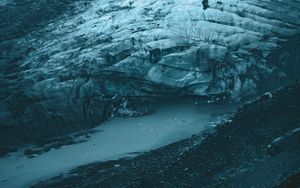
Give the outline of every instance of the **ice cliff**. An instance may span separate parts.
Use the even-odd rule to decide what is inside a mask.
[[[299,76],[300,68],[299,64],[300,4],[299,0],[210,0],[206,2],[199,0],[103,0],[67,1],[1,0],[0,5],[1,24],[0,51],[0,138],[1,144],[18,143],[15,139],[11,139],[12,135],[21,141],[48,135],[57,135],[97,125],[106,118],[112,108],[116,107],[118,98],[179,95],[218,96],[221,100],[234,101],[267,90],[275,88],[295,79]]]

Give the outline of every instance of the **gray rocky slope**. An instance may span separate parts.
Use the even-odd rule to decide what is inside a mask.
[[[300,71],[299,63],[300,7],[300,0],[209,0],[207,4],[199,0],[142,0],[130,1],[124,0],[46,1],[48,0],[36,1],[0,0],[1,27],[0,48],[0,145],[13,145],[39,137],[58,135],[100,124],[111,112],[111,108],[117,108],[119,98],[137,98],[178,95],[214,96],[228,101],[241,99],[279,86],[297,78]]]

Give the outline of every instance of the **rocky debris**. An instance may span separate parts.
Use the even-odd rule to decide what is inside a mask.
[[[33,146],[29,147],[27,146],[24,150],[24,155],[30,158],[34,157],[43,153],[45,153],[51,150],[60,149],[58,148],[64,147],[75,144],[81,143],[86,141],[92,136],[90,135],[99,131],[97,130],[90,130],[86,131],[82,131],[78,133],[67,136],[54,138],[44,139],[40,139],[34,142]]]
[[[56,149],[70,145],[76,144],[77,143],[84,142],[84,140],[79,141],[75,141],[73,138],[69,137],[62,137],[64,138],[60,138],[54,141],[49,143],[42,146],[35,147],[31,147],[27,149],[24,150],[24,155],[30,158],[32,158],[36,156],[54,149]]]
[[[153,113],[154,113],[154,109],[148,104],[143,104],[139,102],[139,104],[135,104],[131,101],[128,99],[123,98],[119,105],[114,107],[113,109],[112,116],[125,117],[135,117],[149,115]]]
[[[299,127],[295,129],[286,133],[279,137],[273,140],[269,146],[268,144],[268,149],[270,154],[273,155],[275,155],[282,151],[284,151],[289,145],[293,145],[295,143],[300,143],[300,127]],[[300,123],[299,124],[300,126]]]
[[[199,0],[190,0],[183,2],[179,0],[156,1],[152,0],[122,1],[103,0],[77,1],[35,1],[31,0],[25,1],[14,0],[0,5],[1,18],[5,18],[1,26],[0,62],[0,146],[8,145],[17,146],[40,138],[60,136],[97,125],[109,117],[114,106],[112,97],[119,94],[123,97],[134,97],[138,100],[144,97],[163,97],[187,95],[226,97],[226,101],[238,100],[265,90],[273,89],[298,77],[300,71],[299,60],[299,20],[300,12],[298,3],[292,0],[287,0],[283,3],[278,1],[244,0],[235,1],[229,0],[209,1],[210,8],[206,9]]]
[[[4,147],[0,147],[0,157],[5,157],[10,153],[17,151],[17,149],[15,148]]]
[[[132,159],[123,159],[115,161],[111,161],[92,164],[80,167],[65,174],[40,183],[32,187],[219,187],[273,187],[277,186],[282,187],[299,187],[300,153],[300,141],[293,138],[298,136],[300,104],[300,84],[296,84],[272,93],[272,98],[263,97],[240,108],[231,121],[219,126],[213,133],[203,135],[199,135],[141,155]],[[287,135],[288,144],[284,144],[281,151],[273,155],[268,155],[268,145],[281,135]]]
[[[208,0],[204,0],[202,1],[203,9],[204,10],[205,10],[210,7],[209,4]]]
[[[288,188],[299,187],[300,183],[300,172],[298,173],[297,173],[287,178],[286,179],[285,181],[280,184],[281,185],[274,187],[277,188]]]

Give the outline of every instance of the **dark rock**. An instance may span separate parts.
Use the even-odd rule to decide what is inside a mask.
[[[210,7],[209,4],[208,0],[202,0],[203,10],[205,10]]]
[[[300,173],[295,173],[295,174],[287,178],[286,179],[285,181],[280,184],[281,185],[274,187],[277,188],[295,188],[300,187]]]
[[[4,157],[8,155],[9,153],[14,152],[17,150],[15,148],[1,147],[0,148],[0,157]]]

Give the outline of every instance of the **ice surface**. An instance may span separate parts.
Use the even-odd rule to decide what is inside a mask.
[[[67,146],[40,155],[33,158],[28,158],[19,153],[15,153],[9,157],[0,159],[0,187],[5,188],[27,187],[34,183],[66,172],[76,167],[94,162],[115,159],[133,155],[130,153],[143,152],[158,148],[176,141],[189,137],[206,129],[211,125],[211,122],[218,121],[219,117],[214,114],[220,114],[225,112],[232,111],[235,107],[228,105],[221,105],[202,103],[183,102],[173,101],[156,107],[156,112],[150,115],[141,117],[119,118],[114,118],[95,128],[98,132],[92,135],[89,141],[75,145]]]

